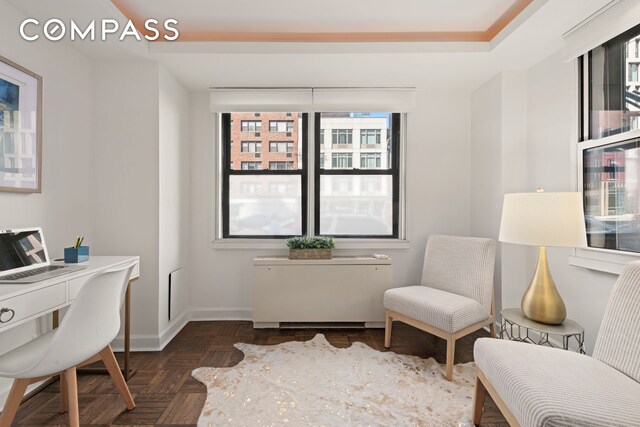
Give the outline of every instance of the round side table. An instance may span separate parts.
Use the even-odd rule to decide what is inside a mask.
[[[510,340],[530,343],[538,345],[546,345],[550,347],[558,347],[549,341],[549,335],[556,335],[562,338],[562,348],[568,351],[571,338],[575,339],[578,345],[578,352],[584,354],[584,328],[576,322],[567,318],[561,325],[549,325],[537,322],[530,319],[525,316],[520,308],[509,308],[501,311],[502,322],[499,335],[501,339],[506,338]],[[529,332],[534,330],[537,334],[532,337]]]

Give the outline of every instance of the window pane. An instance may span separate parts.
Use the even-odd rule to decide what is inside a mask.
[[[263,170],[272,169],[269,165],[273,162],[285,162],[288,170],[297,170],[302,169],[302,113],[260,112],[262,113],[231,113],[231,123],[229,147],[229,162],[232,170]],[[280,132],[281,128],[283,133],[273,133]]]
[[[583,180],[586,224],[588,244],[592,247],[636,252],[640,252],[640,188],[638,184],[638,177],[640,173],[640,139],[585,150],[583,156],[584,175]]]
[[[638,117],[640,113],[640,82],[638,71],[640,60],[638,53],[638,43],[640,39],[640,28],[637,27],[592,50],[590,55],[589,84],[589,93],[591,97],[590,118],[590,139],[596,139],[632,130],[638,129]]]
[[[333,235],[392,236],[393,224],[392,175],[321,175],[320,180],[320,234]]]
[[[302,214],[301,175],[231,175],[229,193],[229,234],[243,236],[284,235],[298,235],[302,234],[301,220]]]
[[[352,112],[345,113],[320,113],[320,169],[391,169],[391,144],[392,126],[391,113],[381,112],[360,113]]]

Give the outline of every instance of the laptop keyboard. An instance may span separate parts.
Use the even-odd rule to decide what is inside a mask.
[[[55,271],[59,269],[66,267],[64,266],[47,266],[39,268],[33,270],[17,273],[1,277],[2,280],[16,280],[48,272]]]

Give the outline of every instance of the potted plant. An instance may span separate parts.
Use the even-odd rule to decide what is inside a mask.
[[[332,259],[332,250],[335,246],[335,242],[332,237],[320,236],[302,236],[300,237],[292,237],[287,240],[287,245],[289,248],[289,259]]]

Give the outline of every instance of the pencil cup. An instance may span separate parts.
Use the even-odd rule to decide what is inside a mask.
[[[78,263],[86,261],[89,259],[89,246],[81,246],[77,248],[73,247],[69,247],[64,249],[64,263]]]

